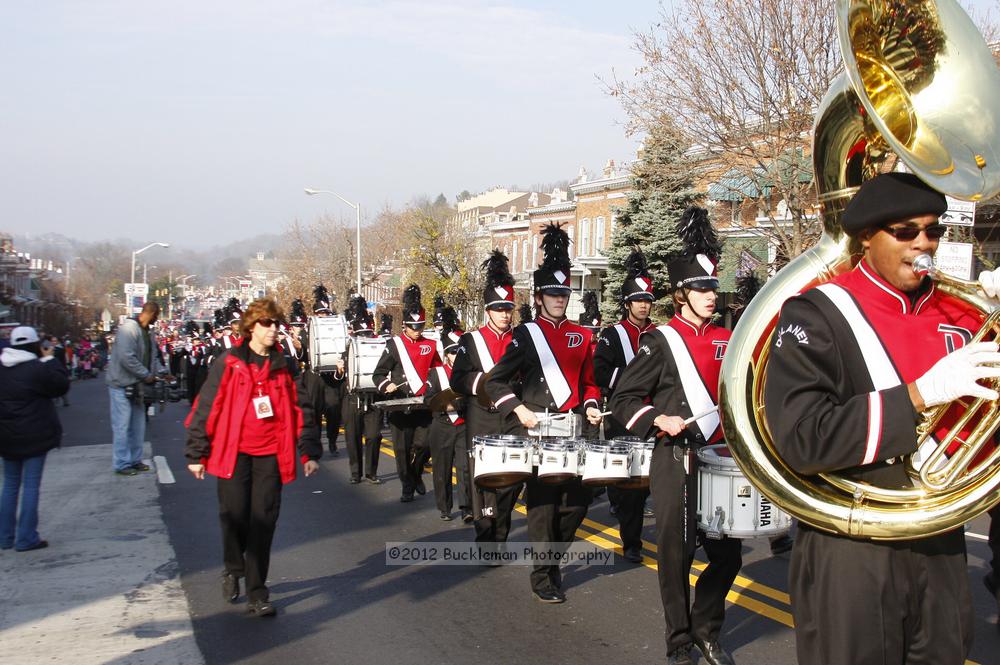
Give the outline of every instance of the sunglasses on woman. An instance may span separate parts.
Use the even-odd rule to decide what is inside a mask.
[[[882,227],[882,229],[891,235],[896,239],[902,241],[911,241],[917,238],[922,231],[929,240],[938,240],[943,237],[947,230],[947,226],[940,224],[933,224],[926,227],[906,226],[893,227],[889,226]]]
[[[276,319],[264,318],[260,318],[262,319],[258,319],[256,323],[266,328],[276,325],[280,325],[280,321]]]

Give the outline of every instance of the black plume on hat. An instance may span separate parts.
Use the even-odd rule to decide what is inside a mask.
[[[374,321],[367,307],[367,302],[363,295],[356,294],[352,296],[344,313],[348,319],[353,330],[356,332],[365,330],[370,331],[374,329]]]
[[[221,309],[215,309],[214,312],[214,328],[223,328],[228,325],[226,313]]]
[[[485,272],[484,302],[487,309],[495,309],[514,308],[514,287],[515,281],[509,270],[508,258],[499,250],[495,248],[486,261],[482,263],[481,267]]]
[[[381,316],[380,330],[380,334],[391,335],[393,322],[393,315],[384,312]]]
[[[242,310],[239,301],[236,297],[231,297],[224,308],[225,318],[228,323],[232,323],[239,320],[242,316]]]
[[[597,294],[595,291],[587,291],[582,298],[582,303],[584,310],[579,318],[579,324],[585,327],[593,329],[600,328],[602,320],[600,312]]]
[[[443,307],[442,314],[442,321],[441,342],[445,352],[452,348],[457,347],[460,338],[462,334],[456,311],[452,306]]]
[[[944,195],[929,186],[913,174],[893,172],[881,174],[864,182],[848,204],[841,218],[842,227],[847,234],[853,236],[867,228],[877,228],[893,222],[916,216],[927,215],[941,216],[947,209],[947,203]]]
[[[532,321],[534,318],[532,307],[527,303],[522,303],[519,308],[518,312],[519,318],[520,323],[524,323]]]
[[[543,260],[541,266],[534,273],[534,287],[536,291],[547,290],[569,292],[571,262],[569,256],[569,249],[570,241],[567,233],[557,223],[551,223],[541,230],[542,237],[541,246],[543,253]]]
[[[708,215],[708,211],[703,208],[691,206],[683,214],[676,227],[677,234],[684,244],[683,252],[668,264],[668,270],[671,288],[675,289],[682,287],[716,289],[720,286],[717,275],[717,265],[723,249]]]
[[[422,324],[426,322],[426,314],[421,302],[421,292],[420,287],[416,284],[410,284],[402,293],[403,325]]]
[[[185,325],[185,334],[190,336],[198,334],[199,330],[197,322],[192,320],[188,320]]]
[[[446,306],[446,303],[443,295],[437,294],[434,299],[434,326],[441,325],[443,322],[443,313]]]
[[[211,336],[213,332],[213,328],[212,324],[206,321],[207,322],[203,322],[203,331],[206,336]],[[221,310],[216,310],[216,312],[221,312]]]
[[[289,323],[294,325],[297,324],[305,324],[307,321],[307,314],[304,307],[304,304],[301,299],[297,298],[292,301],[291,308],[291,313],[289,319]]]
[[[760,290],[762,283],[758,276],[752,270],[738,276],[736,280],[736,295],[733,307],[737,317],[742,314],[743,311]]]
[[[331,300],[328,291],[322,283],[315,286],[313,290],[314,300],[313,309],[314,313],[326,312],[332,313],[331,306]]]
[[[649,273],[646,259],[641,249],[635,248],[626,259],[624,265],[626,276],[621,288],[622,298],[624,302],[636,300],[654,300],[652,285],[652,279]]]

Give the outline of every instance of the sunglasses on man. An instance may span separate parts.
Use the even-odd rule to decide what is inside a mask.
[[[926,227],[910,226],[899,226],[895,227],[889,226],[882,227],[882,229],[900,241],[911,241],[917,238],[922,231],[929,240],[938,240],[943,237],[947,230],[947,226],[940,224],[933,224]]]

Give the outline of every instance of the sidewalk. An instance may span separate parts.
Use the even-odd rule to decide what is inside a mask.
[[[181,587],[176,560],[161,513],[155,472],[132,477],[117,477],[110,472],[111,445],[66,446],[48,454],[41,487],[40,535],[51,543],[47,549],[19,553],[12,550],[0,551],[0,642],[3,646],[1,660],[13,663],[88,663],[197,665],[204,662],[193,636],[187,600]]]

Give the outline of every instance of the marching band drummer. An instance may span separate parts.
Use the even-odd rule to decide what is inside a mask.
[[[486,380],[487,393],[504,416],[515,415],[520,424],[503,433],[524,435],[539,424],[536,412],[569,413],[583,410],[589,422],[595,425],[601,422],[599,406],[600,390],[594,382],[590,350],[591,332],[567,319],[565,314],[571,292],[570,281],[569,237],[559,225],[550,224],[542,230],[543,264],[534,273],[534,299],[538,314],[535,320],[516,327],[510,345]],[[535,543],[544,543],[561,551],[571,543],[592,499],[591,491],[577,478],[559,485],[545,484],[534,478],[528,480],[526,494],[528,538]],[[544,603],[565,603],[560,570],[557,565],[534,565],[530,578],[534,597]],[[518,378],[521,382],[520,396],[514,387]]]
[[[435,413],[429,432],[430,449],[432,462],[434,493],[441,520],[450,522],[453,507],[452,470],[457,452],[464,452],[465,435],[464,400],[456,399],[446,405],[445,410]],[[446,306],[442,310],[440,337],[444,358],[444,364],[429,371],[424,399],[427,404],[437,394],[452,387],[450,381],[460,339],[462,335],[456,313],[452,307]],[[462,471],[458,469],[458,477],[462,478]]]
[[[287,330],[285,336],[287,343],[287,353],[297,362],[302,362],[307,354],[308,350],[306,346],[303,342],[303,336],[307,322],[307,317],[302,300],[297,298],[292,301]]]
[[[304,377],[306,388],[314,398],[316,417],[315,426],[319,428],[322,434],[323,422],[325,418],[328,449],[332,457],[340,455],[337,447],[342,417],[342,394],[346,374],[343,359],[339,357],[332,371],[320,371],[310,366],[308,350],[308,330],[303,338],[306,362],[309,367]],[[313,315],[320,318],[335,316],[328,291],[322,283],[314,287]],[[352,477],[350,482],[355,485],[358,481]]]
[[[633,359],[639,347],[640,335],[655,327],[649,317],[654,298],[652,280],[647,268],[645,256],[639,249],[634,249],[625,261],[626,276],[621,288],[621,301],[625,316],[619,323],[606,328],[601,332],[594,356],[594,374],[596,382],[604,391],[609,402],[626,367]],[[612,486],[608,488],[609,499],[615,507],[615,514],[619,522],[619,532],[622,540],[624,559],[634,563],[642,563],[641,539],[644,506],[649,495],[649,489],[621,489]],[[609,439],[628,435],[628,429],[612,415],[604,421],[605,437]]]
[[[507,256],[495,249],[482,266],[485,272],[485,284],[483,296],[487,320],[485,325],[461,337],[451,379],[452,388],[460,394],[473,398],[485,393],[484,375],[491,371],[506,350],[512,338],[512,314],[514,307],[514,279],[509,271]],[[476,489],[469,467],[468,452],[473,446],[473,439],[478,436],[494,435],[508,430],[504,419],[514,422],[514,416],[505,417],[494,405],[484,406],[477,399],[468,399],[466,405],[466,438],[464,450],[456,452],[456,469],[459,473],[458,492],[463,521],[475,521],[476,542],[505,543],[510,530],[511,518],[515,503],[523,487],[523,483],[500,489]],[[481,497],[481,515],[472,515],[472,491],[478,492]]]
[[[696,514],[697,480],[697,448],[722,442],[723,435],[717,410],[685,425],[685,420],[717,407],[719,374],[731,331],[711,324],[719,283],[715,268],[721,251],[705,209],[693,207],[686,210],[678,224],[678,234],[685,243],[685,251],[667,266],[676,313],[670,322],[644,334],[634,357],[619,378],[609,406],[614,418],[635,435],[646,439],[658,431],[666,433],[653,450],[650,474],[650,486],[656,522],[658,576],[666,626],[667,662],[672,665],[691,665],[691,648],[696,643],[709,665],[730,665],[734,662],[718,642],[725,614],[725,598],[742,565],[740,540],[726,536],[716,540],[700,535],[709,563],[697,579],[693,607],[690,603],[689,574],[698,539]]]
[[[382,415],[380,410],[375,407],[370,397],[359,393],[350,393],[345,390],[343,394],[343,405],[342,410],[345,438],[345,446],[348,452],[352,485],[360,482],[362,478],[373,484],[382,484],[377,477],[377,469],[382,438],[381,433]],[[344,314],[349,319],[350,333],[352,337],[373,337],[374,321],[367,307],[367,302],[363,296],[356,295],[351,298]]]
[[[421,293],[418,285],[412,284],[403,291],[403,332],[387,341],[386,346],[372,376],[378,392],[392,399],[423,396],[429,371],[441,364],[433,341],[424,338],[422,332],[426,324],[426,313],[421,303]],[[412,502],[414,491],[421,495],[427,493],[422,478],[424,466],[429,456],[427,436],[431,422],[431,413],[424,408],[410,411],[390,411],[389,419],[398,474],[402,487],[401,502]]]
[[[997,393],[977,383],[979,379],[999,377],[997,343],[967,344],[981,323],[979,315],[913,271],[916,256],[935,253],[945,228],[937,220],[947,207],[945,197],[911,174],[886,173],[864,182],[842,215],[842,226],[863,255],[856,268],[784,302],[771,346],[765,393],[766,415],[777,453],[797,473],[847,472],[855,480],[891,487],[912,486],[900,457],[915,452],[921,411],[966,396],[997,400]],[[886,542],[828,534],[802,522],[792,550],[789,583],[798,657],[800,663],[907,664],[962,664],[972,644],[973,619],[963,528],[932,536]],[[983,273],[979,279],[987,296],[996,297],[999,273]],[[954,412],[945,415],[942,426],[945,433],[954,422]]]

